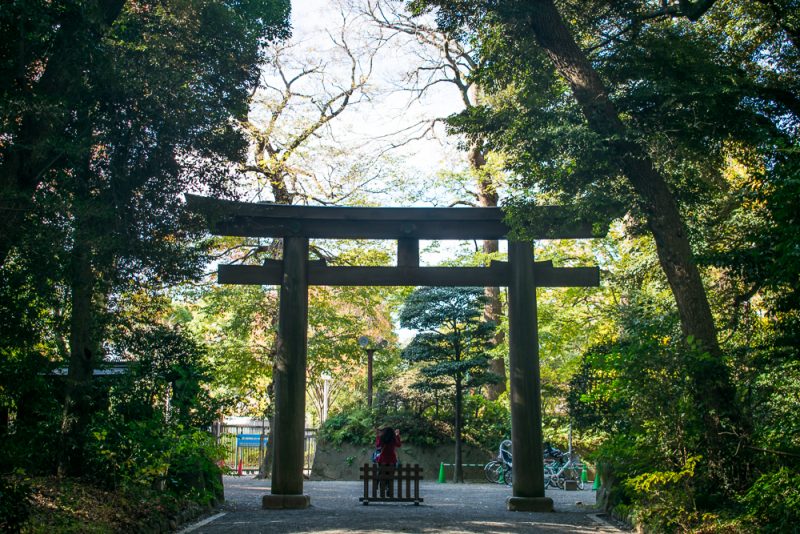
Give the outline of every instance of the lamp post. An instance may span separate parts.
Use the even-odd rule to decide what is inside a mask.
[[[385,348],[389,343],[385,340],[379,340],[376,345],[366,336],[362,336],[358,338],[358,345],[366,352],[368,365],[367,380],[367,401],[368,407],[372,408],[373,388],[373,368],[374,352],[380,348]]]
[[[323,404],[320,424],[324,423],[327,420],[329,404],[330,384],[332,377],[327,371],[320,374],[323,381]]]

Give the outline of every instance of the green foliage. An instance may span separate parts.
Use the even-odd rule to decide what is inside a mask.
[[[403,327],[420,331],[403,351],[402,357],[412,362],[431,362],[421,367],[422,373],[432,380],[427,384],[431,387],[441,387],[446,384],[455,386],[458,394],[463,386],[475,386],[492,381],[496,377],[487,371],[490,343],[494,332],[495,324],[481,320],[482,309],[485,301],[482,290],[475,288],[441,288],[427,287],[415,290],[407,299],[400,315],[400,323]],[[443,383],[442,379],[451,379]]]
[[[401,430],[404,442],[416,445],[431,447],[452,442],[452,431],[449,425],[442,421],[411,411],[405,410],[389,411],[378,405],[377,419],[380,423],[379,427],[389,426]]]
[[[420,371],[427,379],[419,382],[416,387],[435,391],[442,390],[453,394],[454,401],[453,420],[457,465],[460,461],[464,409],[463,398],[465,389],[495,382],[500,378],[488,370],[495,325],[481,319],[486,298],[480,288],[447,288],[423,287],[416,290],[408,296],[400,315],[401,326],[419,331],[403,351],[402,357],[410,362],[421,363]],[[461,478],[461,465],[456,466],[456,477]]]
[[[31,498],[32,488],[25,480],[15,475],[10,477],[0,477],[0,531],[7,532],[18,532],[28,519],[30,515],[31,505]]]
[[[98,418],[92,424],[92,438],[87,440],[88,456],[87,477],[108,488],[128,488],[145,487],[162,488],[177,496],[208,504],[221,494],[219,476],[221,472],[216,462],[222,456],[222,452],[211,435],[204,431],[191,429],[178,425],[170,425],[161,418],[123,422],[116,418]]]
[[[500,442],[511,437],[511,422],[507,394],[503,394],[499,399],[492,401],[481,395],[469,395],[465,397],[464,412],[469,415],[464,422],[463,435],[465,441],[474,445],[483,450],[490,451],[496,450]]]
[[[95,413],[89,432],[86,476],[109,488],[162,487],[176,496],[206,503],[220,495],[219,468],[215,463],[222,455],[212,436],[204,431],[216,417],[222,407],[218,400],[210,398],[207,386],[211,379],[206,361],[207,349],[181,328],[155,324],[147,327],[140,325],[117,336],[115,348],[126,355],[135,357],[129,368],[109,390],[108,410]]]
[[[195,429],[190,431],[178,429],[176,440],[169,453],[169,466],[166,473],[166,487],[177,495],[184,497],[204,505],[212,504],[222,499],[223,493],[223,488],[221,475],[223,470],[218,464],[219,459],[223,456],[223,449],[217,445],[214,437],[205,431]]]
[[[172,328],[160,325],[138,326],[119,339],[115,348],[135,358],[128,371],[112,389],[110,404],[111,414],[125,420],[147,419],[160,410],[159,406],[169,405],[169,421],[189,427],[207,427],[215,420],[220,408],[219,402],[210,397],[206,385],[211,382],[210,368],[207,363],[207,349],[179,327]]]
[[[366,446],[372,446],[375,441],[375,434],[378,424],[374,413],[367,408],[357,408],[350,411],[341,412],[335,415],[330,416],[320,428],[318,436],[323,441],[337,445],[344,443]]]
[[[448,425],[413,412],[405,410],[391,410],[377,402],[374,411],[364,408],[356,408],[341,412],[328,418],[320,429],[319,438],[335,445],[346,443],[369,447],[374,446],[377,428],[388,426],[401,430],[403,442],[410,444],[422,446],[435,446],[452,441],[452,434]]]
[[[277,295],[258,286],[223,286],[213,285],[200,292],[182,296],[187,310],[192,315],[186,325],[199,339],[203,339],[212,348],[208,355],[208,363],[214,382],[209,384],[210,394],[215,398],[229,399],[231,405],[236,405],[240,414],[258,417],[264,416],[268,409],[267,389],[272,373],[271,358],[275,333],[275,320],[277,313]]]
[[[652,471],[626,480],[624,484],[629,488],[633,501],[631,520],[649,532],[688,532],[694,527],[712,518],[697,511],[694,500],[695,490],[692,484],[696,466],[702,459],[697,456],[690,456],[678,471]]]
[[[5,6],[0,15],[0,156],[0,185],[3,215],[0,219],[0,294],[19,286],[19,297],[0,301],[0,316],[14,339],[1,332],[0,386],[4,391],[14,375],[28,379],[18,394],[0,391],[0,406],[18,412],[32,381],[30,369],[69,365],[70,375],[63,392],[63,446],[49,453],[66,473],[80,474],[87,424],[94,412],[104,410],[104,398],[94,398],[92,374],[115,341],[110,333],[127,327],[120,300],[142,288],[155,289],[201,274],[207,248],[199,218],[187,210],[182,195],[191,190],[230,196],[236,183],[230,165],[244,159],[247,141],[233,119],[245,116],[267,41],[288,35],[289,2],[284,0],[99,2],[91,0],[84,2],[36,2]],[[210,419],[190,400],[203,394],[198,390],[204,370],[172,362],[157,388],[170,387],[174,417],[189,425]],[[157,400],[142,393],[141,406]],[[174,345],[173,356],[192,347]],[[42,365],[42,356],[55,365]]]
[[[745,506],[748,516],[752,518],[762,532],[777,533],[794,531],[800,523],[800,474],[795,470],[783,467],[779,470],[761,475],[742,498],[741,502]]]
[[[646,434],[658,450],[682,450],[695,447],[699,438],[698,416],[693,409],[693,383],[687,378],[687,368],[702,361],[703,355],[683,347],[680,340],[646,338],[646,332],[640,332],[641,337],[622,342],[594,347],[584,355],[581,370],[571,379],[568,400],[571,416],[579,428],[598,428],[610,433],[624,433],[632,438],[639,433]],[[651,386],[656,383],[660,384],[658,389]]]

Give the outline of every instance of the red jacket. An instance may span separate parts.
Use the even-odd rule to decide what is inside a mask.
[[[398,461],[396,449],[402,446],[399,435],[395,435],[395,442],[390,444],[382,444],[379,435],[376,439],[376,448],[381,448],[381,452],[377,458],[377,463],[383,465],[395,465]]]

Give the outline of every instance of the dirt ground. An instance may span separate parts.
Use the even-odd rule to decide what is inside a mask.
[[[595,495],[591,490],[579,491],[548,490],[547,495],[554,499],[556,512],[548,514],[506,511],[505,499],[511,495],[511,487],[492,484],[441,484],[424,480],[420,492],[425,501],[418,506],[404,503],[374,503],[364,506],[359,501],[363,485],[354,481],[306,481],[303,491],[311,497],[311,507],[305,510],[261,510],[261,497],[270,492],[270,481],[243,477],[225,477],[226,505],[204,521],[188,527],[181,532],[254,534],[259,533],[296,533],[323,532],[331,534],[346,533],[387,533],[391,532],[442,533],[608,533],[621,531],[597,518],[593,509]]]

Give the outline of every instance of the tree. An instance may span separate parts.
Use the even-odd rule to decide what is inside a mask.
[[[128,3],[121,2],[28,6],[3,12],[3,33],[30,28],[14,49],[4,47],[4,65],[16,74],[6,93],[11,97],[3,108],[2,189],[10,215],[2,224],[24,225],[22,232],[11,232],[3,225],[2,261],[25,250],[24,239],[45,241],[48,234],[65,236],[49,246],[62,263],[64,284],[69,288],[69,373],[66,381],[60,469],[65,473],[80,474],[83,434],[91,407],[87,393],[94,368],[102,361],[115,294],[141,286],[169,283],[198,273],[202,260],[203,243],[188,241],[203,230],[184,208],[180,196],[187,190],[202,189],[229,195],[233,177],[226,166],[242,157],[247,144],[231,119],[244,115],[249,88],[254,84],[264,42],[285,34],[289,3],[269,1],[230,5],[224,2]]]
[[[688,210],[707,200],[713,178],[720,170],[706,158],[710,153],[724,157],[727,139],[745,140],[748,133],[782,130],[781,117],[794,113],[784,91],[768,92],[751,76],[747,85],[724,81],[742,79],[736,62],[725,64],[734,49],[721,46],[722,36],[710,40],[690,26],[707,14],[715,2],[665,2],[652,12],[648,3],[593,2],[589,9],[584,3],[541,1],[533,2],[412,2],[412,7],[421,11],[437,5],[439,25],[464,38],[479,40],[481,53],[487,55],[486,68],[479,74],[493,104],[451,121],[460,131],[489,138],[489,144],[506,150],[524,175],[510,212],[520,230],[532,222],[525,208],[533,203],[556,200],[576,200],[580,211],[617,217],[628,211],[653,235],[660,264],[674,297],[684,338],[691,344],[699,342],[711,357],[693,371],[698,403],[704,413],[707,445],[718,459],[728,435],[748,430],[736,403],[729,373],[717,337],[717,330],[692,244],[695,230]],[[627,51],[660,73],[650,78],[647,71],[630,70],[625,80],[613,77]],[[698,98],[699,86],[708,99]],[[568,15],[569,25],[559,9]],[[759,146],[749,140],[750,149]]]
[[[124,84],[134,91],[147,81],[149,88],[164,87],[149,94],[149,102],[162,112],[178,113],[172,119],[192,114],[192,108],[181,108],[186,95],[195,90],[197,99],[217,98],[217,109],[228,110],[220,116],[212,106],[204,122],[194,113],[193,119],[200,127],[196,135],[207,135],[211,123],[228,130],[229,113],[240,113],[242,100],[257,63],[261,44],[287,35],[289,3],[282,0],[261,0],[246,4],[213,3],[209,4],[163,5],[146,1],[129,4],[120,0],[91,0],[87,2],[22,3],[6,6],[0,15],[0,96],[0,135],[0,207],[3,211],[0,230],[0,265],[21,236],[13,230],[24,222],[38,188],[52,179],[79,168],[90,145],[89,113],[96,117],[104,112],[102,103],[113,96],[123,101],[134,93],[118,90]],[[216,65],[208,61],[217,53],[228,61]],[[147,46],[135,47],[145,35],[150,40]],[[237,54],[224,56],[223,51],[237,50]],[[204,158],[214,153],[213,147],[205,152]],[[127,149],[135,147],[135,136]]]
[[[463,482],[462,451],[461,439],[464,389],[495,381],[498,377],[488,371],[489,355],[487,351],[491,346],[495,324],[481,320],[486,298],[479,288],[448,288],[426,287],[415,290],[406,300],[400,315],[401,327],[417,330],[419,332],[403,351],[402,357],[412,362],[425,362],[420,371],[428,378],[426,385],[433,388],[452,390],[454,398],[455,482]]]
[[[384,0],[366,0],[360,4],[360,10],[367,20],[381,29],[382,33],[376,38],[402,46],[412,45],[418,63],[406,75],[407,89],[418,99],[423,98],[435,86],[445,84],[456,89],[464,109],[468,111],[484,104],[483,90],[473,74],[482,68],[482,58],[471,43],[459,39],[436,26],[435,21],[422,21],[397,3]],[[474,187],[465,188],[466,197],[458,198],[453,204],[486,207],[497,207],[499,202],[500,173],[494,165],[488,164],[489,155],[484,140],[479,136],[473,136],[467,143],[467,159]],[[498,324],[503,314],[499,287],[484,287],[487,299],[484,311],[484,320]],[[488,398],[495,399],[506,390],[506,370],[504,357],[496,357],[491,360],[492,371],[503,379],[488,385]],[[497,255],[499,248],[499,240],[483,240],[482,251],[487,262]],[[504,343],[504,332],[497,328],[494,341],[495,347]],[[437,116],[432,119],[423,136],[443,117]]]
[[[332,165],[338,173],[327,187],[319,153],[325,149],[319,138],[331,136],[331,123],[347,110],[370,101],[374,58],[382,44],[379,40],[362,45],[354,36],[352,15],[344,10],[339,13],[341,23],[336,35],[329,34],[333,48],[321,51],[301,41],[274,43],[267,51],[269,59],[251,99],[251,113],[241,125],[251,138],[252,158],[242,169],[255,178],[259,197],[266,196],[278,204],[306,203],[311,202],[326,204],[341,203],[357,194],[371,180],[360,180],[360,173],[340,168],[341,164]],[[357,176],[353,184],[347,184],[348,173]],[[352,146],[352,140],[340,140],[338,144]],[[311,147],[315,148],[313,157],[306,154]],[[265,189],[270,195],[263,195]]]

